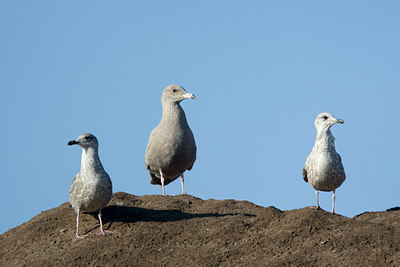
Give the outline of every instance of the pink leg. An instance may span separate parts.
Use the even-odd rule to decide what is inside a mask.
[[[320,209],[319,204],[319,191],[317,190],[315,190],[316,194],[316,207],[314,208],[319,209]]]
[[[96,234],[99,235],[105,235],[103,236],[110,234],[114,233],[113,232],[105,230],[103,230],[102,219],[102,214],[100,209],[98,216],[100,223],[100,229],[98,233]]]
[[[332,211],[331,212],[332,214],[336,212],[334,212],[335,200],[335,190],[333,190],[332,201]]]
[[[184,192],[184,175],[182,172],[181,179],[182,193],[182,194],[186,194]]]
[[[79,224],[80,219],[79,218],[80,211],[78,209],[77,213],[76,222],[76,235],[74,239],[72,240],[75,241],[81,240],[83,239],[88,236],[86,235],[81,235],[81,236],[78,234]]]
[[[164,182],[165,184],[165,179],[164,178],[161,169],[160,171],[161,179],[160,177],[162,189],[163,191],[163,195],[165,196],[166,195],[165,192],[165,187]]]
[[[319,210],[321,209],[319,205],[319,191],[317,190],[315,190],[316,198],[316,206],[311,206],[310,208],[314,209]]]

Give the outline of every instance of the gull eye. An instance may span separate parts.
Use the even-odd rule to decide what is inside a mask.
[[[324,117],[323,115],[323,119],[326,120],[328,119],[328,116],[325,115]]]

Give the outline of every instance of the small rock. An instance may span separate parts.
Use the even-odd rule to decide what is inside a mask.
[[[321,241],[321,244],[326,244],[329,240],[330,239],[325,239],[327,240]]]

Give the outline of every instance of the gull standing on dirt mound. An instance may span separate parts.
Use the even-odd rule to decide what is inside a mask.
[[[332,200],[332,213],[334,213],[335,195],[335,190],[343,183],[346,178],[340,155],[336,152],[334,142],[335,139],[330,130],[331,126],[337,123],[344,123],[342,119],[337,119],[328,113],[320,113],[315,120],[315,125],[317,132],[317,134],[313,148],[306,160],[303,170],[303,179],[311,185],[316,190],[316,209],[320,209],[318,199],[319,191],[333,191]]]
[[[112,183],[110,177],[105,171],[100,160],[98,153],[98,140],[94,135],[88,133],[80,135],[76,140],[68,141],[68,145],[74,145],[76,144],[82,147],[81,167],[80,172],[75,175],[69,192],[69,201],[76,213],[76,235],[74,241],[85,238],[87,236],[78,234],[80,212],[95,212],[99,211],[98,216],[100,223],[100,229],[97,235],[105,235],[112,232],[103,230],[101,210],[106,207],[112,196]]]
[[[163,192],[165,196],[165,186],[176,179],[181,175],[182,194],[184,194],[184,171],[191,170],[196,159],[196,146],[194,136],[187,122],[185,114],[179,103],[185,99],[195,99],[194,95],[186,92],[184,88],[175,84],[173,84],[166,87],[163,92],[161,99],[163,111],[161,120],[157,127],[151,132],[146,150],[145,161],[146,167],[149,171],[151,178],[151,184],[156,184],[161,185]]]

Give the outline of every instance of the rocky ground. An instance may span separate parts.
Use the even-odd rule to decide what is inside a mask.
[[[165,197],[159,195],[137,196],[119,192],[114,194],[109,206],[103,211],[104,228],[114,233],[108,236],[97,236],[98,222],[97,216],[89,214],[82,214],[80,233],[88,233],[88,238],[73,243],[75,231],[75,215],[68,203],[43,212],[27,222],[7,232],[0,236],[0,266],[67,266],[78,265],[101,266],[269,266],[293,265],[298,266],[400,266],[400,211],[396,208],[383,212],[368,212],[349,218],[319,210],[313,210],[308,208],[286,211],[282,211],[274,207],[261,207],[245,201],[225,200],[203,200],[189,195],[169,196]]]

